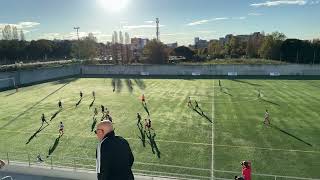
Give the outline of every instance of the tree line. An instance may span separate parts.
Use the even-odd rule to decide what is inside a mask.
[[[275,60],[293,63],[301,63],[308,64],[319,63],[320,59],[320,40],[307,41],[296,39],[288,39],[283,33],[275,32],[267,35],[251,36],[245,41],[241,40],[238,36],[233,36],[223,43],[216,40],[210,41],[208,47],[200,49],[195,49],[183,46],[172,49],[168,48],[161,42],[154,39],[149,41],[142,51],[141,56],[137,58],[134,54],[130,45],[129,33],[124,33],[124,38],[121,30],[119,33],[115,31],[113,34],[111,43],[98,43],[96,38],[91,32],[85,37],[75,40],[50,40],[42,39],[38,40],[26,41],[24,37],[23,31],[18,31],[16,27],[11,27],[7,24],[2,31],[2,40],[0,40],[0,64],[13,64],[17,62],[52,61],[66,59],[103,59],[115,64],[145,63],[152,64],[163,64],[168,63],[169,56],[184,56],[186,60],[199,62],[210,59],[250,58],[265,59]]]
[[[209,56],[213,59],[220,58],[257,58],[275,60],[293,63],[301,63],[308,64],[319,63],[320,59],[320,40],[314,39],[316,40],[311,41],[295,39],[289,39],[282,33],[278,32],[274,32],[266,35],[256,36],[250,36],[247,41],[242,41],[236,36],[232,36],[224,45],[217,41],[213,41],[209,43],[208,48],[200,49],[195,51],[198,56]]]

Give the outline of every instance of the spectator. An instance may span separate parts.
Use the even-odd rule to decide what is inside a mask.
[[[133,180],[134,178],[131,168],[134,162],[134,158],[129,145],[127,141],[123,138],[119,136],[115,136],[115,133],[111,121],[103,121],[98,124],[95,132],[99,141],[96,152],[96,168],[98,180]]]
[[[0,159],[0,169],[1,169],[5,166],[5,162],[4,161]]]

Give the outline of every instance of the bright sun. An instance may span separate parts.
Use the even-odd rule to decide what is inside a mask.
[[[100,6],[107,10],[107,11],[114,12],[118,12],[125,8],[127,5],[129,0],[98,0],[99,4],[99,6]]]

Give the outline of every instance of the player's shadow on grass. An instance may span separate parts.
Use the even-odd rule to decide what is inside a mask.
[[[58,138],[57,137],[52,147],[49,148],[49,152],[48,153],[47,158],[54,152],[58,145],[61,137],[63,136],[59,135]]]
[[[142,137],[138,136],[142,143],[143,147],[146,147],[145,142],[146,141],[146,137],[144,136],[146,136],[146,132],[143,128],[143,126],[141,122],[140,121],[137,125],[141,136]]]
[[[225,94],[230,96],[234,96],[228,92],[224,91],[222,92]]]
[[[55,81],[52,83],[56,85],[57,84],[63,84],[70,83],[77,80],[79,78],[70,78],[66,79],[63,79]]]
[[[233,81],[241,83],[248,84],[254,86],[262,86],[262,85],[248,82],[247,81],[243,81],[238,79],[230,79]]]
[[[132,81],[129,79],[125,79],[125,82],[127,86],[130,93],[134,92],[133,91]]]
[[[122,82],[122,80],[117,78],[113,78],[112,80],[113,92],[117,91],[116,92],[118,93],[121,92],[123,87]]]
[[[6,127],[15,121],[20,117],[32,109],[46,99],[57,92],[63,88],[70,83],[67,83],[65,84],[48,95],[40,100],[40,101],[37,102],[27,109],[18,115],[14,118],[9,121],[9,122],[2,126],[0,128],[1,129]]]
[[[275,125],[270,124],[272,125],[269,126],[277,130],[278,130],[283,133],[292,137],[301,142],[302,142],[307,145],[312,147],[312,144],[309,143],[294,135],[280,128]]]
[[[80,98],[80,100],[76,103],[76,107],[78,107],[80,104],[82,100],[82,98]]]
[[[147,87],[146,86],[143,80],[139,79],[134,79],[135,82],[141,90],[143,90]]]
[[[150,114],[147,104],[148,103],[142,102],[142,106],[143,106],[148,115],[150,115]]]
[[[91,126],[91,131],[92,133],[94,129],[97,122],[97,121],[96,117],[93,117],[93,122]]]
[[[155,140],[156,134],[154,131],[153,134],[149,131],[146,133],[147,138],[148,136],[149,142],[147,143],[149,143],[152,149],[153,154],[156,154],[159,159],[160,159],[161,152],[159,150],[157,146],[157,144]]]
[[[48,124],[45,126],[41,125],[39,129],[30,137],[26,143],[27,144],[29,144],[31,141],[32,140],[36,137],[38,133],[39,133],[43,130],[48,126],[50,126]]]
[[[203,117],[211,123],[213,123],[211,119],[204,113],[200,107],[199,108],[198,107],[199,111],[195,108],[192,108],[193,110],[201,116]]]
[[[52,115],[50,119],[51,122],[62,110],[63,109],[61,109],[60,109]]]
[[[17,91],[15,91],[11,93],[6,95],[6,97],[13,95],[17,93]]]
[[[89,106],[89,109],[92,107],[95,101],[95,97]]]
[[[263,101],[277,106],[281,106],[280,105],[274,102],[267,100],[263,98],[259,98]]]

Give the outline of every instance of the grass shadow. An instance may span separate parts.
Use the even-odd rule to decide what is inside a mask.
[[[66,78],[68,79],[64,79],[58,80],[53,82],[53,84],[63,84],[70,83],[77,80],[79,78]]]
[[[201,108],[197,108],[201,111],[199,111],[195,108],[192,108],[193,110],[194,111],[200,115],[200,116],[205,118],[205,119],[211,123],[213,123],[211,119],[203,112]]]
[[[271,123],[270,127],[271,127],[287,135],[288,135],[293,138],[307,145],[312,147],[312,144],[309,143],[294,135],[280,128],[275,125],[272,125]]]
[[[118,93],[121,92],[123,87],[122,82],[122,80],[117,78],[113,78],[112,80],[113,92],[117,91],[116,92]]]
[[[161,152],[160,151],[157,146],[157,144],[155,140],[156,134],[154,131],[152,135],[150,131],[149,130],[147,134],[146,134],[149,140],[149,143],[151,147],[153,154],[156,154],[159,159],[160,159]]]
[[[16,94],[17,92],[15,89],[14,92],[11,93],[6,95],[6,97]]]
[[[224,91],[222,92],[225,94],[230,96],[234,96],[228,92]]]
[[[277,106],[281,106],[280,105],[274,102],[267,100],[263,98],[259,98],[263,101]]]
[[[141,122],[137,124],[141,137],[139,136],[138,136],[142,143],[143,147],[146,147],[145,143],[146,141],[146,137],[145,139],[146,134],[145,129],[144,131],[143,126]]]
[[[134,92],[133,91],[132,81],[129,79],[125,79],[125,82],[127,86],[130,93]]]
[[[91,131],[92,133],[94,129],[97,122],[97,121],[96,117],[93,117],[93,122],[91,126]]]
[[[78,107],[80,104],[82,100],[82,98],[80,98],[80,100],[76,103],[76,107]]]
[[[59,135],[58,138],[57,137],[52,147],[49,148],[49,152],[48,153],[47,158],[55,151],[59,143],[60,139],[62,136]]]
[[[146,86],[143,80],[141,79],[134,79],[135,82],[140,89],[143,90],[147,87]]]
[[[92,107],[95,101],[95,97],[89,106],[89,109]]]
[[[142,106],[143,106],[148,115],[150,115],[150,113],[147,106],[147,103],[143,103],[142,101]]]
[[[0,129],[2,129],[6,127],[15,121],[20,117],[24,115],[24,114],[28,112],[36,106],[52,95],[54,94],[63,88],[70,83],[67,83],[65,84],[54,91],[50,93],[50,94],[43,98],[39,101],[34,104],[30,107],[18,115],[14,118],[12,119],[7,123],[0,127]]]
[[[231,79],[231,81],[242,83],[247,84],[254,86],[263,86],[258,84],[248,82],[246,81],[241,80],[237,79]]]
[[[51,122],[62,110],[63,109],[61,109],[60,109],[52,115],[50,119]]]
[[[48,126],[49,126],[48,123],[47,125],[43,127],[43,125],[41,125],[39,129],[30,137],[26,143],[27,144],[29,144],[37,135],[39,133],[43,130]]]

